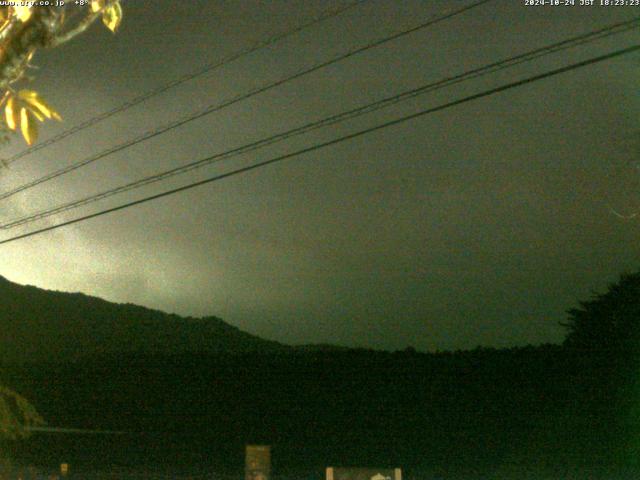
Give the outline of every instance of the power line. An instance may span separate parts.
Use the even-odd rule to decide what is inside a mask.
[[[465,81],[492,73],[557,52],[596,41],[609,36],[619,34],[637,27],[640,23],[640,16],[629,21],[621,22],[514,56],[453,76],[350,110],[272,136],[211,156],[96,194],[22,217],[0,225],[0,229],[7,229],[26,224],[102,200],[109,197],[132,190],[230,158],[253,151],[317,129],[373,112],[411,98]]]
[[[479,0],[469,5],[432,18],[424,23],[396,33],[358,48],[351,50],[332,59],[302,70],[292,75],[239,95],[221,103],[211,105],[200,111],[161,127],[147,132],[135,138],[105,150],[95,155],[51,173],[6,192],[0,194],[0,201],[16,194],[71,172],[110,155],[152,138],[227,107],[297,79],[331,65],[389,42],[449,19],[489,2],[493,0]]]
[[[417,118],[478,99],[554,76],[640,50],[640,44],[623,49],[617,50],[608,54],[596,57],[513,82],[453,101],[415,113],[321,143],[248,166],[169,190],[74,219],[6,239],[0,241],[0,245],[12,242],[111,213],[174,194],[250,171],[324,148]]]
[[[93,117],[48,139],[10,157],[3,163],[10,165],[21,158],[54,144],[72,135],[133,107],[184,83],[190,81],[257,51],[265,48],[317,24],[341,14],[369,0],[357,0],[335,8],[329,9],[312,19],[291,29],[267,38],[222,59],[208,64],[198,70],[184,75],[154,89],[148,91],[114,108]]]

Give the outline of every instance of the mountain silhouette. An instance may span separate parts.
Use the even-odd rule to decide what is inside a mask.
[[[290,349],[290,347],[246,333],[214,316],[201,318],[183,317],[131,304],[118,304],[80,293],[65,293],[16,284],[0,275],[0,360],[6,363],[47,361],[51,362],[75,360],[86,356],[124,354],[239,353],[256,352],[273,353]]]

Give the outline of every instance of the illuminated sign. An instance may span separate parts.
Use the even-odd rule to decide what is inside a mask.
[[[401,480],[401,468],[389,469],[361,468],[340,468],[328,467],[326,470],[326,480]]]
[[[270,446],[264,445],[246,445],[245,470],[245,480],[269,480],[270,476],[271,464]]]

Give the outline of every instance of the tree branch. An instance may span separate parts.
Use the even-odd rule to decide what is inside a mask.
[[[2,44],[0,50],[0,89],[4,90],[13,82],[21,77],[28,63],[29,56],[36,48],[48,47],[56,36],[61,24],[61,15],[55,7],[40,7],[33,10],[33,14],[27,22],[23,23],[17,20],[10,20],[0,34],[0,40]]]
[[[86,31],[93,23],[102,13],[101,10],[97,12],[91,12],[76,25],[75,27],[64,33],[56,36],[52,41],[49,46],[54,47],[58,46],[72,39],[78,35]]]

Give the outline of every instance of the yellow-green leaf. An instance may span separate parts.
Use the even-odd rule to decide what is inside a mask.
[[[20,90],[18,94],[21,99],[29,105],[34,113],[38,112],[46,117],[50,119],[52,118],[57,120],[61,120],[60,115],[52,108],[41,98],[37,92],[30,90]]]
[[[18,114],[16,106],[16,100],[14,96],[10,96],[5,107],[5,117],[7,125],[10,129],[15,131],[17,127]]]
[[[94,13],[98,12],[104,8],[105,4],[105,0],[92,0],[91,3],[91,11]]]
[[[45,116],[39,111],[35,108],[30,105],[27,105],[27,109],[41,122],[45,120]]]
[[[119,2],[114,2],[105,9],[103,13],[103,23],[114,33],[120,24],[122,20],[123,15],[121,6]]]
[[[13,11],[14,15],[16,15],[21,22],[26,22],[31,16],[32,15],[32,11],[30,7],[26,6],[13,6]]]
[[[30,146],[34,143],[37,138],[38,131],[37,130],[37,125],[32,119],[31,114],[26,108],[22,108],[20,112],[20,125],[22,134],[26,142]]]

